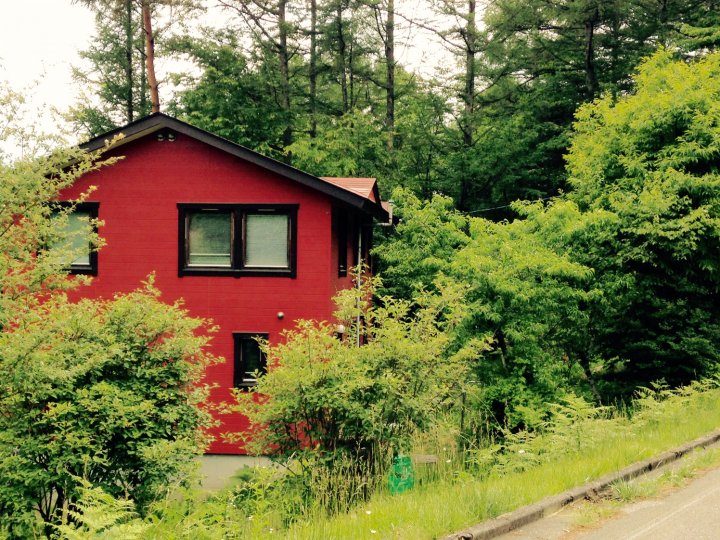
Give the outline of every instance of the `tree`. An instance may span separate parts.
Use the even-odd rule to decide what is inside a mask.
[[[277,102],[285,117],[285,123],[282,138],[283,159],[290,164],[293,157],[284,150],[292,144],[294,128],[291,87],[291,61],[295,54],[295,48],[292,40],[296,38],[297,30],[289,16],[290,4],[287,0],[271,0],[249,3],[236,0],[221,0],[220,4],[240,16],[258,44],[262,45],[275,58],[273,63],[277,69]]]
[[[443,22],[422,23],[425,29],[433,31],[440,39],[442,44],[457,58],[462,67],[462,73],[457,75],[452,89],[453,95],[448,99],[459,102],[460,107],[453,107],[457,126],[456,135],[460,140],[451,142],[447,151],[457,157],[454,167],[450,168],[450,176],[454,181],[449,192],[455,197],[458,208],[465,210],[472,206],[474,177],[471,168],[466,166],[468,161],[464,156],[471,153],[478,139],[478,103],[477,99],[478,69],[478,56],[484,46],[482,35],[477,28],[478,6],[476,0],[440,0],[432,5],[434,11]]]
[[[474,208],[504,206],[518,198],[535,199],[554,195],[567,188],[563,156],[567,149],[574,112],[581,104],[591,101],[606,92],[616,97],[631,90],[633,72],[640,60],[660,46],[670,46],[682,38],[681,28],[685,25],[688,34],[692,33],[690,25],[711,26],[713,2],[701,0],[683,0],[657,2],[652,0],[618,0],[610,2],[596,1],[503,0],[490,3],[483,14],[482,47],[477,64],[477,75],[483,90],[477,93],[475,143],[472,148],[451,156],[448,175],[464,174],[470,178],[469,192]],[[508,217],[507,211],[495,213],[494,217]]]
[[[362,177],[376,175],[381,172],[388,159],[387,149],[381,128],[375,118],[360,111],[352,110],[338,118],[331,116],[326,118],[318,125],[317,138],[306,137],[299,140],[289,147],[294,156],[296,166],[313,174],[324,176],[358,176]]]
[[[395,0],[390,0],[369,2],[369,6],[372,10],[375,20],[375,27],[384,50],[385,77],[382,86],[385,91],[385,126],[388,149],[391,153],[394,147],[395,131],[395,112],[396,90],[395,75],[396,71],[395,48]]]
[[[176,76],[176,81],[183,89],[178,91],[169,105],[169,110],[196,126],[263,153],[281,159],[283,154],[281,142],[286,123],[284,112],[278,110],[273,94],[273,84],[257,70],[238,42],[237,33],[232,29],[209,33],[201,38],[178,38],[171,40],[168,44],[175,54],[191,60],[200,70],[198,77],[188,74]]]
[[[719,7],[716,0],[711,0],[703,1],[701,0],[694,3],[694,8],[690,16],[684,18],[680,27],[676,30],[679,35],[677,39],[678,44],[685,50],[690,51],[703,51],[716,50],[720,42],[720,22]]]
[[[436,195],[426,201],[421,200],[408,190],[398,188],[393,192],[394,212],[399,222],[389,235],[373,252],[379,259],[379,269],[384,278],[384,294],[397,298],[411,300],[419,290],[435,291],[435,282],[459,250],[469,242],[468,230],[468,218],[454,209],[454,204],[452,198]]]
[[[70,116],[93,136],[132,121],[151,112],[158,112],[160,107],[159,86],[155,68],[155,49],[158,36],[167,34],[170,24],[185,21],[198,8],[196,0],[74,0],[95,11],[97,36],[88,50],[81,52],[81,56],[91,63],[90,70],[74,69],[75,80],[92,88],[96,95],[84,95],[80,103],[70,111]],[[167,25],[159,27],[158,22],[167,10],[171,10],[174,21]]]
[[[88,49],[80,52],[80,56],[91,65],[87,70],[77,67],[73,68],[73,79],[87,90],[91,88],[95,95],[85,95],[80,103],[73,108],[70,113],[76,124],[80,124],[91,135],[95,135],[132,121],[149,113],[147,81],[139,18],[135,11],[131,0],[101,7],[99,3],[95,9],[96,27],[96,35]]]
[[[397,190],[393,195],[400,220],[395,233],[375,250],[391,293],[411,298],[426,291],[455,296],[456,323],[447,330],[450,342],[446,354],[465,358],[470,376],[462,386],[468,397],[461,425],[465,435],[479,441],[488,432],[503,428],[536,427],[548,409],[547,404],[572,391],[591,392],[592,383],[582,355],[588,322],[587,304],[593,293],[590,268],[576,262],[563,250],[565,245],[561,239],[583,223],[579,210],[573,203],[558,203],[546,209],[541,205],[517,207],[527,218],[510,222],[495,223],[481,218],[469,218],[453,210],[451,198],[436,196],[423,203],[407,192]]]
[[[331,466],[348,458],[354,459],[359,470],[383,470],[394,452],[407,451],[411,435],[417,430],[425,429],[445,406],[445,399],[457,381],[463,381],[464,371],[462,360],[444,355],[448,341],[439,324],[439,315],[450,327],[452,298],[419,298],[414,302],[382,298],[382,305],[370,305],[369,300],[375,283],[365,280],[362,287],[341,291],[336,298],[338,323],[344,324],[349,335],[364,334],[365,345],[358,347],[354,339],[337,339],[335,324],[301,321],[294,330],[285,333],[285,343],[265,348],[268,358],[269,372],[259,375],[257,384],[250,393],[237,391],[238,410],[249,417],[252,426],[245,435],[251,437],[251,445],[257,452],[272,455],[284,460],[303,454],[316,459],[315,464]]]
[[[682,384],[712,371],[720,359],[717,348],[719,275],[716,253],[720,245],[717,226],[720,221],[720,139],[718,97],[720,90],[720,55],[714,53],[690,63],[673,59],[671,52],[659,52],[642,64],[635,79],[636,92],[615,101],[609,96],[579,110],[568,158],[568,172],[573,191],[568,196],[585,211],[596,216],[574,248],[575,258],[592,265],[605,295],[594,314],[595,354],[604,359],[606,377],[623,389],[663,377],[670,384]]]

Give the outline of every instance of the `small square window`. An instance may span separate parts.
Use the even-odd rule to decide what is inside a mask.
[[[73,208],[71,212],[67,214],[67,219],[63,232],[67,239],[63,242],[61,246],[71,248],[76,257],[69,263],[68,270],[73,274],[97,275],[98,269],[98,256],[97,251],[88,238],[87,234],[90,230],[90,221],[98,218],[99,203],[77,203]],[[72,203],[60,202],[59,207],[67,206]],[[92,232],[98,232],[94,227]]]
[[[234,345],[234,374],[233,379],[234,387],[239,388],[249,388],[257,383],[257,374],[266,372],[266,357],[260,347],[259,340],[266,340],[269,334],[259,333],[233,333]]]
[[[179,204],[179,275],[226,275],[239,276],[246,275],[295,277],[296,251],[297,205]]]

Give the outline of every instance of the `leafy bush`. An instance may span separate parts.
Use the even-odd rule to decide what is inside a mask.
[[[130,498],[136,510],[144,511],[150,502],[163,495],[168,485],[185,477],[205,445],[202,429],[211,419],[201,405],[207,392],[199,382],[206,365],[214,360],[202,350],[209,337],[201,334],[204,321],[189,318],[180,305],[165,306],[150,281],[144,289],[109,300],[85,300],[72,304],[63,292],[85,282],[88,278],[68,276],[65,266],[78,254],[64,226],[71,209],[52,202],[80,176],[112,161],[98,162],[98,155],[56,148],[56,140],[28,139],[32,129],[20,124],[12,115],[21,98],[0,85],[0,145],[17,137],[25,148],[37,150],[12,162],[0,153],[0,478],[0,522],[4,536],[27,538],[53,534],[55,525],[80,520],[75,506],[83,487],[102,488],[109,496]],[[102,240],[87,229],[88,241],[99,248]]]
[[[300,321],[295,330],[284,333],[286,342],[267,348],[269,371],[260,377],[252,392],[237,392],[237,410],[248,416],[252,424],[245,436],[254,451],[292,462],[291,469],[311,483],[318,467],[330,470],[341,470],[347,478],[359,478],[360,485],[346,489],[350,499],[366,496],[370,491],[362,479],[384,470],[393,454],[407,450],[414,431],[429,426],[438,412],[443,409],[453,386],[465,376],[464,360],[446,355],[448,339],[440,327],[439,319],[451,316],[448,306],[452,298],[424,296],[414,303],[386,298],[372,306],[369,302],[374,283],[366,280],[362,287],[341,292],[338,296],[338,319],[348,330],[346,339],[337,339],[334,325],[323,322]],[[362,334],[366,345],[356,346],[358,333]],[[348,460],[354,462],[357,474],[353,474]]]
[[[149,283],[145,289],[107,301],[83,300],[75,305],[56,295],[34,309],[0,335],[0,464],[0,515],[13,534],[23,536],[23,527],[32,527],[36,511],[47,523],[66,523],[84,481],[113,495],[131,498],[141,510],[164,493],[167,486],[187,474],[206,445],[202,428],[210,424],[209,414],[201,407],[207,391],[199,382],[205,367],[212,359],[202,349],[208,338],[194,335],[203,321],[189,318],[179,305],[167,306],[158,301],[159,293]]]

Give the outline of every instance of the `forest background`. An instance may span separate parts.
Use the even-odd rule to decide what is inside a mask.
[[[653,86],[672,83],[662,71],[671,56],[690,64],[712,51],[718,40],[716,2],[693,0],[456,1],[427,2],[410,23],[393,0],[307,2],[222,0],[226,22],[221,28],[200,27],[203,5],[194,1],[81,0],[96,16],[95,37],[74,77],[87,94],[67,115],[89,137],[149,114],[152,102],[144,13],[153,24],[154,56],[188,61],[193,68],[167,77],[162,109],[197,126],[319,176],[377,176],[386,199],[394,195],[402,223],[375,251],[388,289],[397,299],[412,299],[418,290],[439,290],[438,280],[450,277],[473,289],[492,278],[494,267],[480,268],[481,256],[503,263],[502,282],[481,285],[480,305],[468,304],[467,339],[487,335],[502,367],[496,375],[526,389],[559,380],[541,369],[579,371],[592,398],[606,402],[626,395],[639,384],[661,379],[675,386],[704,374],[716,363],[713,298],[717,266],[713,259],[715,192],[682,185],[688,179],[706,184],[715,174],[713,83],[664,102]],[[432,33],[451,56],[440,79],[407,68],[396,60],[396,32],[413,27]],[[507,396],[527,398],[508,381],[501,396],[489,400],[498,425],[507,422]],[[631,112],[619,106],[634,92],[634,99]],[[642,60],[660,49],[667,51],[644,65]],[[494,370],[483,365],[480,381]],[[645,80],[645,99],[636,85]]]
[[[690,51],[706,45],[701,29],[713,26],[714,2],[637,0],[553,2],[545,1],[518,2],[430,1],[407,15],[408,7],[392,1],[272,2],[222,1],[221,27],[200,27],[205,10],[198,2],[176,1],[149,2],[155,11],[155,57],[185,59],[184,70],[161,81],[164,111],[185,118],[195,125],[313,173],[331,176],[370,176],[379,178],[386,194],[399,184],[426,198],[436,191],[452,197],[460,211],[480,211],[492,219],[513,215],[502,208],[514,200],[550,197],[567,188],[563,157],[576,108],[605,93],[619,95],[631,88],[630,77],[642,57],[681,39]],[[89,48],[81,53],[86,63],[75,71],[75,80],[86,90],[85,98],[72,109],[71,118],[90,136],[124,124],[150,112],[140,2],[113,0],[79,1],[96,12],[96,32]],[[421,47],[439,49],[417,57],[443,59],[442,70],[421,69],[398,62],[398,40],[407,41],[414,30],[423,38]]]

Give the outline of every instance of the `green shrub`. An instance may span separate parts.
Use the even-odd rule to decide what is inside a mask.
[[[210,417],[202,404],[208,392],[199,382],[207,364],[213,359],[202,350],[208,338],[195,335],[203,321],[189,318],[179,305],[169,306],[158,301],[159,293],[149,285],[144,289],[109,300],[83,300],[73,305],[57,294],[32,310],[0,334],[0,468],[0,519],[14,536],[30,536],[37,516],[52,524],[68,522],[84,481],[93,487],[100,487],[112,496],[130,498],[141,512],[154,500],[165,495],[169,485],[187,476],[207,443],[202,429],[210,424]]]

